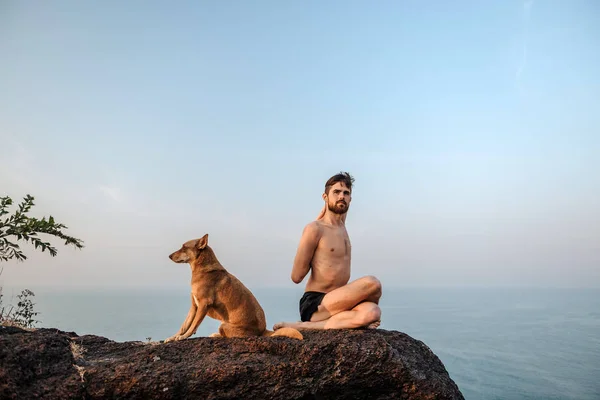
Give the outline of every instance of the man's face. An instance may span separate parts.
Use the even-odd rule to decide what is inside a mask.
[[[343,214],[347,212],[351,201],[351,192],[343,182],[337,182],[330,188],[329,193],[324,195],[324,198],[327,204],[329,210],[337,214]]]

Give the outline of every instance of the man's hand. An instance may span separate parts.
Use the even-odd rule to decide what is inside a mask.
[[[315,219],[318,221],[323,219],[325,215],[326,211],[326,205],[324,205],[319,214],[317,218]]]

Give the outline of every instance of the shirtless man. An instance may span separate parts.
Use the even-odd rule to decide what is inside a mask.
[[[351,202],[352,184],[355,180],[349,173],[340,173],[333,176],[326,182],[323,197],[325,204],[318,218],[306,225],[303,231],[294,261],[291,278],[294,283],[299,284],[311,270],[311,273],[299,305],[301,322],[292,323],[282,322],[274,325],[274,330],[284,327],[293,327],[299,329],[337,329],[366,327],[375,328],[379,326],[381,313],[378,303],[382,293],[381,283],[374,276],[365,276],[349,283],[351,271],[351,245],[345,225],[346,216]]]

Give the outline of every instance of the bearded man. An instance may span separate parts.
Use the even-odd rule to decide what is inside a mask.
[[[294,261],[291,276],[292,282],[300,284],[310,271],[304,294],[299,302],[300,322],[281,322],[274,325],[274,330],[284,327],[293,327],[299,329],[334,329],[377,328],[380,323],[381,311],[378,305],[382,292],[381,282],[373,276],[362,277],[349,283],[351,272],[351,245],[345,222],[352,197],[352,187],[354,179],[348,172],[340,172],[327,180],[322,197],[325,203],[317,219],[307,224],[303,231]]]

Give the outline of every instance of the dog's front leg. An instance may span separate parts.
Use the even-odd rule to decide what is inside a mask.
[[[182,335],[187,331],[195,315],[196,315],[197,307],[193,294],[191,294],[191,305],[188,313],[186,317],[177,334],[176,334],[164,340],[165,343],[173,341],[182,339]]]
[[[195,333],[198,327],[205,317],[207,313],[208,309],[208,302],[205,300],[201,300],[196,303],[197,308],[195,316],[193,320],[187,330],[184,334],[180,335],[180,338],[183,339],[187,338]]]

